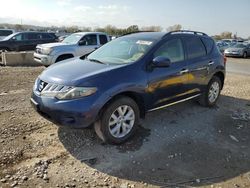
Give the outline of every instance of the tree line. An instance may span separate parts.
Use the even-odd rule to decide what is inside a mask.
[[[0,29],[9,28],[9,29],[13,29],[17,31],[22,31],[26,30],[31,31],[47,31],[56,32],[56,31],[68,33],[83,32],[95,31],[108,33],[109,35],[118,36],[126,34],[131,33],[142,31],[152,31],[157,32],[164,31],[164,30],[169,32],[172,31],[177,31],[183,29],[182,25],[181,24],[177,24],[170,26],[166,28],[165,29],[160,26],[148,26],[140,27],[137,25],[132,25],[126,28],[119,28],[115,26],[111,25],[108,25],[104,27],[96,27],[94,28],[90,27],[86,27],[72,26],[68,27],[64,26],[60,27],[56,26],[44,27],[31,25],[11,24],[0,24]],[[225,31],[220,34],[213,36],[215,40],[228,39],[234,39],[238,38],[237,35],[229,31]],[[250,35],[248,39],[250,40]]]

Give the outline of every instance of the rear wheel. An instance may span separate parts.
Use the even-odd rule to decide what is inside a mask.
[[[243,58],[247,58],[247,52],[244,52],[243,54]]]
[[[95,123],[95,130],[98,136],[105,142],[113,144],[120,144],[124,142],[132,136],[135,132],[138,126],[139,118],[139,110],[138,106],[135,101],[128,97],[121,97],[109,104],[103,111],[101,115],[100,120]]]
[[[4,52],[8,52],[10,50],[7,48],[3,48],[1,49],[0,50],[0,51]]]
[[[199,100],[199,102],[202,106],[211,107],[215,105],[220,95],[221,90],[222,86],[222,83],[220,79],[216,76],[214,76],[210,81],[206,89],[206,90],[202,95]]]

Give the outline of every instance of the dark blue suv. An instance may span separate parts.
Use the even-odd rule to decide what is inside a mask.
[[[214,41],[204,33],[191,31],[177,31],[168,33],[154,32],[145,32],[127,35],[114,40],[106,44],[86,57],[80,57],[60,62],[47,68],[37,79],[34,86],[31,102],[37,111],[46,118],[59,125],[75,128],[82,128],[94,125],[96,132],[100,138],[106,142],[111,143],[118,144],[123,142],[133,135],[138,127],[139,119],[144,117],[146,113],[188,100],[196,98],[202,105],[210,107],[214,106],[219,96],[224,83],[225,73],[225,66],[226,60],[217,48]]]

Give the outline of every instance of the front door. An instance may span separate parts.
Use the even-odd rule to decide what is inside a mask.
[[[170,67],[164,68],[155,68],[150,72],[148,74],[148,86],[147,91],[151,97],[151,109],[157,108],[166,104],[180,100],[186,95],[187,89],[186,85],[188,82],[188,74],[187,63],[185,60],[184,50],[182,40],[179,38],[172,38],[163,43],[154,53],[153,58],[160,56],[162,56],[170,59],[171,63]]]
[[[77,47],[77,56],[82,56],[91,52],[95,50],[99,47],[97,40],[97,35],[95,34],[90,34],[85,36],[81,39],[81,43],[79,45],[78,43],[79,47],[78,49]]]

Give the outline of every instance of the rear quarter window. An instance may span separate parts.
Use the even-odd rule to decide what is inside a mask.
[[[42,33],[42,39],[53,39],[54,38],[51,34],[47,33]]]
[[[209,38],[202,38],[202,40],[206,48],[207,54],[210,54],[212,51],[214,46],[214,42],[213,39]]]
[[[186,46],[188,59],[192,59],[204,56],[206,55],[206,51],[205,47],[203,43],[199,37],[195,37],[191,36],[186,38],[185,37],[185,42]]]

